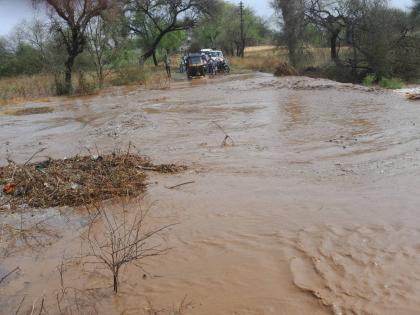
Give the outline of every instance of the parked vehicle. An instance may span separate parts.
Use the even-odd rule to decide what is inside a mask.
[[[205,76],[205,71],[206,65],[203,60],[201,54],[189,54],[187,58],[187,62],[186,69],[188,78],[190,78],[200,76]]]
[[[218,73],[230,73],[230,68],[226,59],[223,54],[223,52],[219,50],[205,49],[201,49],[199,53],[190,54],[186,57],[185,66],[185,70],[187,73],[188,78],[199,76],[204,76],[207,74],[211,75],[215,75]],[[180,72],[183,72],[184,68],[181,61],[180,68]]]

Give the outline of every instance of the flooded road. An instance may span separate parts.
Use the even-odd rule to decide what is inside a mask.
[[[158,309],[178,304],[185,298],[192,303],[185,313],[202,315],[229,314],[254,315],[287,314],[419,314],[420,303],[420,105],[393,94],[329,81],[298,77],[276,78],[262,73],[211,80],[173,83],[170,89],[152,91],[113,89],[94,97],[61,99],[6,108],[0,114],[0,163],[5,164],[8,157],[21,163],[41,148],[48,148],[41,155],[63,158],[98,148],[106,152],[126,147],[130,141],[139,151],[157,163],[175,162],[187,165],[189,171],[173,176],[150,174],[150,185],[142,204],[153,205],[154,216],[179,223],[167,233],[165,241],[172,249],[168,254],[147,261],[144,271],[131,266],[124,270],[121,293],[113,298],[110,286],[110,277],[98,272],[89,272],[85,266],[72,266],[66,275],[66,285],[95,293],[96,309],[101,314],[138,314],[147,309],[148,300]],[[19,265],[20,271],[0,287],[0,314],[13,314],[24,295],[27,307],[44,296],[47,305],[55,305],[54,290],[60,289],[60,278],[56,271],[63,257],[77,257],[84,231],[77,223],[81,220],[73,211],[65,208],[52,224],[59,227],[60,237],[40,250],[21,252],[1,258],[0,274]],[[35,214],[42,217],[59,210],[50,209]],[[166,188],[183,182],[195,182],[175,189]],[[222,147],[226,134],[234,141]],[[18,219],[4,214],[2,220]],[[127,209],[137,207],[134,201]]]

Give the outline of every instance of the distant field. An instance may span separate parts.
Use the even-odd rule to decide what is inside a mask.
[[[245,49],[245,53],[248,53],[261,51],[268,50],[272,50],[276,49],[276,46],[270,45],[265,45],[261,46],[258,46],[248,47]]]
[[[235,70],[243,70],[247,69],[249,70],[274,73],[273,72],[280,62],[288,62],[288,53],[287,48],[283,47],[269,46],[258,46],[254,47],[247,47],[245,51],[245,56],[243,59],[238,57],[231,57],[229,60]],[[328,48],[309,48],[305,50],[306,54],[304,62],[301,66],[303,67],[316,66],[322,66],[329,62],[330,58],[330,52]]]

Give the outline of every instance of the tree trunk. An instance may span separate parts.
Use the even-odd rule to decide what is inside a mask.
[[[330,46],[331,60],[335,62],[337,62],[338,58],[337,45],[337,41],[339,33],[337,32],[335,32],[331,34],[330,41]]]
[[[118,274],[116,273],[114,273],[113,278],[113,289],[115,294],[118,293]]]
[[[99,87],[102,88],[103,86],[104,80],[103,67],[101,64],[99,67]]]
[[[75,57],[76,56],[70,55],[69,56],[65,64],[65,77],[66,93],[70,94],[69,93],[72,91],[72,71],[74,63]]]
[[[240,57],[243,58],[244,58],[245,54],[244,54],[246,43],[245,45],[245,40],[243,40],[242,42],[241,40],[240,51]]]
[[[152,55],[154,64],[157,68],[158,64],[158,63],[156,55],[156,51],[155,52],[154,50]]]
[[[236,43],[236,56],[238,57],[242,56],[240,55],[241,53],[241,48],[239,43]]]
[[[156,38],[153,43],[147,51],[143,54],[141,60],[142,58],[143,62],[145,61],[154,55],[159,44],[163,38],[166,34],[171,32],[173,30],[170,28],[166,28],[168,29],[163,30]],[[155,65],[157,65],[156,62]]]

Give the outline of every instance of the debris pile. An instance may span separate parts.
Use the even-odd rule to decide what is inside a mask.
[[[279,77],[282,76],[295,76],[299,75],[298,71],[292,66],[289,64],[285,62],[283,62],[279,64],[275,70],[274,75]]]
[[[148,158],[137,155],[122,152],[101,156],[76,156],[72,158],[55,160],[51,159],[42,162],[20,165],[10,161],[8,165],[0,168],[0,183],[2,191],[0,193],[0,208],[5,207],[12,209],[29,207],[36,208],[44,208],[60,206],[79,206],[120,196],[129,196],[134,197],[144,192],[146,185],[146,176],[145,171],[154,171],[164,173],[174,173],[182,171],[185,167],[172,164],[153,165]]]
[[[408,93],[407,95],[407,99],[412,100],[420,100],[420,93]]]

